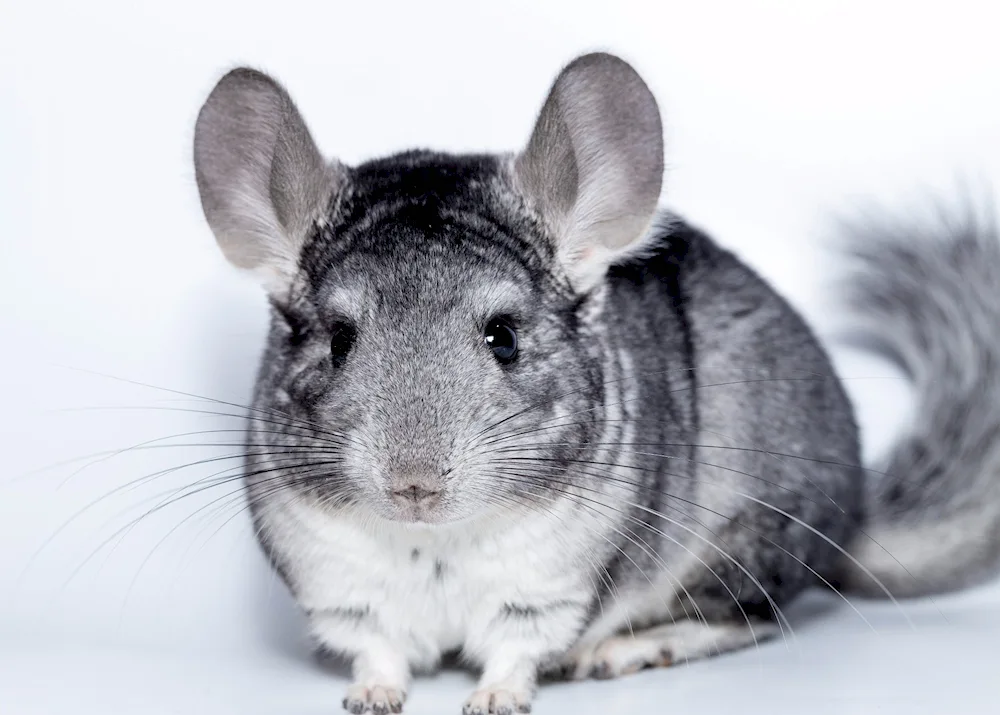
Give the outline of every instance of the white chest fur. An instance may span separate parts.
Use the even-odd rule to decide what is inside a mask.
[[[536,514],[516,521],[460,529],[417,527],[376,522],[347,514],[329,515],[301,503],[270,511],[265,523],[296,588],[298,601],[308,613],[321,641],[349,653],[358,641],[375,633],[402,648],[413,667],[432,667],[444,652],[460,649],[475,659],[478,639],[488,632],[491,622],[506,612],[549,608],[572,601],[563,618],[579,622],[592,586],[588,558],[594,547],[593,525],[576,517],[576,529],[567,529],[567,514]],[[571,632],[577,624],[557,621],[551,627]]]

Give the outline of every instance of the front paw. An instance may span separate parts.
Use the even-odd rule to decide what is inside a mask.
[[[466,702],[463,708],[463,715],[512,715],[516,713],[531,713],[531,692],[507,690],[501,687],[495,688],[487,688],[476,691]]]
[[[390,713],[401,713],[406,696],[405,691],[399,688],[377,685],[369,685],[353,684],[348,689],[343,701],[343,708],[354,715],[370,712],[376,715],[386,715]]]

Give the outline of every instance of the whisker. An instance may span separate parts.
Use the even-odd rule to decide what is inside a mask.
[[[160,503],[117,530],[97,546],[70,574],[64,583],[64,589],[75,577],[94,557],[114,540],[127,535],[143,520],[155,513],[159,512],[177,503],[181,500],[199,494],[208,489],[215,488],[219,484],[214,484],[189,490],[172,499]],[[329,462],[318,462],[302,466],[310,468],[327,465]],[[243,491],[242,487],[227,496],[231,496]],[[192,518],[193,514],[185,518],[181,523]],[[179,528],[175,525],[170,533]],[[262,472],[275,471],[273,468]],[[278,476],[285,477],[288,475],[284,474]],[[194,513],[199,513],[201,508]],[[117,543],[121,542],[120,538]]]
[[[572,482],[560,481],[552,476],[553,472],[552,467],[535,467],[532,465],[520,465],[519,468],[524,476],[532,476],[554,481],[569,486],[579,486]],[[731,548],[731,546],[718,532],[714,530],[702,521],[678,508],[665,503],[666,508],[672,509],[687,518],[692,520],[696,524],[708,532],[724,545]],[[668,537],[675,544],[697,558],[689,549],[672,538]],[[634,520],[641,524],[645,525],[645,522],[636,519],[633,515],[617,510],[621,513],[626,515],[629,519]],[[718,580],[720,578],[717,573],[703,562],[701,563],[714,574]],[[645,491],[657,491],[652,487],[644,487]],[[600,494],[603,492],[592,489],[587,490]],[[601,477],[601,475],[590,473],[590,476]],[[738,600],[734,594],[731,594],[738,605]],[[685,595],[691,598],[690,594],[685,590]],[[529,471],[536,470],[533,476]],[[636,486],[636,485],[629,483],[629,486]],[[696,610],[698,607],[694,603]],[[725,587],[727,585],[721,584]]]
[[[619,587],[615,582],[606,565],[595,561],[589,549],[584,556],[596,572],[595,564],[600,566],[599,576],[614,601],[622,612],[629,631],[633,632],[631,621],[627,610],[623,604]],[[565,520],[551,508],[545,508],[545,513],[551,517],[555,517],[565,524]],[[588,572],[588,577],[594,587],[594,593],[603,611],[603,606],[601,602],[600,593],[593,581],[592,577]],[[622,550],[605,537],[606,541],[625,555]],[[534,506],[538,503],[534,501],[527,504],[529,506]],[[527,497],[529,493],[521,492]],[[522,502],[518,506],[526,506]],[[595,531],[585,526],[588,530]]]
[[[550,473],[546,470],[541,473],[526,473],[522,470],[529,468],[521,466],[521,474],[526,477],[546,479],[546,482],[552,482],[566,486],[584,490],[598,495],[602,497],[605,493],[595,489],[571,482],[569,482],[552,477]],[[739,600],[736,596],[721,579],[721,577],[696,554],[671,536],[658,530],[654,529],[655,533],[667,539],[694,557],[718,579],[722,585],[729,593],[740,608]],[[749,573],[742,564],[738,563],[735,559],[723,550],[721,553],[750,578],[757,587],[764,593],[773,609],[782,617],[781,611],[762,584]],[[667,503],[666,507],[674,510],[683,516],[692,520],[699,526],[707,531],[724,544],[729,547],[728,542],[706,524],[676,507],[672,507]],[[604,505],[607,508],[609,508],[623,515],[641,525],[647,528],[651,528],[649,524],[623,510]],[[638,487],[646,491],[654,491],[659,494],[664,494],[653,488],[622,480],[610,480],[620,482],[632,487]],[[628,505],[638,508],[646,509],[640,505],[629,502],[624,502]],[[730,518],[716,512],[712,512],[731,522]],[[705,541],[716,549],[720,548],[709,541]],[[669,520],[673,523],[679,526],[684,526],[674,520]],[[654,512],[662,518],[669,518],[657,512]],[[588,500],[598,504],[604,504],[600,501]],[[700,539],[706,540],[703,536],[696,534]],[[591,476],[601,476],[592,473]],[[563,493],[570,494],[563,490]],[[788,627],[791,628],[790,622]],[[552,487],[547,484],[546,486]]]
[[[698,617],[703,623],[708,623],[704,615],[698,606],[697,602],[679,579],[673,575],[665,561],[659,555],[644,539],[629,528],[625,527],[631,536],[622,533],[612,524],[612,529],[621,536],[638,547],[653,560],[680,589],[691,603]],[[607,539],[607,537],[584,525],[589,530],[593,533],[597,533],[629,560],[643,576],[655,591],[656,586],[642,568],[622,549],[616,544]],[[591,505],[577,502],[578,504],[599,516],[605,516]],[[676,622],[675,617],[665,600],[660,596],[665,609],[672,621]],[[686,617],[691,620],[691,616],[682,600],[681,605]],[[497,474],[493,478],[510,481],[508,477]],[[719,578],[717,573],[706,565],[709,570]],[[627,515],[631,520],[635,520],[631,515]],[[535,495],[539,498],[546,498],[541,495]],[[555,502],[554,498],[549,501]],[[639,520],[640,524],[646,525]],[[615,510],[624,513],[620,510]]]
[[[749,500],[777,513],[813,533],[855,564],[874,581],[892,602],[907,622],[913,627],[912,621],[892,594],[868,569],[833,540],[811,525],[799,518],[769,503],[731,488],[705,480],[683,475],[668,473],[669,476],[685,479],[720,489]],[[824,577],[795,555],[763,534],[736,519],[693,501],[665,491],[658,491],[662,495],[710,512],[757,535],[795,560],[812,573],[849,605],[869,626],[871,625],[849,599]],[[581,461],[582,464],[592,464],[650,471],[633,465],[597,463]],[[650,489],[638,483],[608,477],[604,477],[613,481],[619,481],[638,489]],[[661,518],[668,518],[656,511],[640,505],[632,505]],[[580,485],[572,484],[576,488],[585,488]]]
[[[245,459],[245,453],[241,452],[236,454],[207,458],[157,471],[119,485],[86,504],[75,512],[49,535],[35,551],[21,570],[18,581],[22,581],[40,556],[62,533],[80,518],[101,503],[117,494],[131,491],[140,485],[178,471],[197,466],[235,459]],[[254,476],[255,472],[250,472],[245,475],[242,473],[237,477]],[[228,471],[243,466],[237,465],[222,471]]]
[[[625,511],[596,500],[572,493],[546,484],[546,487],[579,503],[583,500],[617,512],[659,536],[668,540],[692,556],[714,576],[730,596],[745,619],[753,634],[752,622],[736,595],[722,577],[697,554],[678,540],[663,531]],[[761,591],[775,613],[778,626],[785,638],[783,622],[794,633],[789,621],[762,583],[742,564],[738,560],[704,537],[680,522],[657,512],[657,516],[674,525],[687,531],[718,552],[747,576]],[[576,485],[569,485],[603,496],[610,496],[596,490]],[[619,499],[620,502],[628,506],[650,511],[644,507]],[[685,593],[690,598],[689,592],[684,588]],[[518,483],[516,479],[509,480]],[[756,636],[753,637],[756,645]]]
[[[237,419],[247,423],[251,421],[280,426],[286,430],[301,430],[309,436],[319,435],[332,438],[345,439],[351,437],[348,433],[331,430],[327,427],[301,420],[288,413],[270,410],[257,410],[264,412],[266,416],[261,416],[253,413],[254,408],[236,405],[247,411],[235,413],[200,408],[154,405],[100,405],[94,406],[59,408],[51,411],[59,413],[106,411],[174,412],[188,414],[194,414]]]
[[[69,482],[86,470],[111,459],[128,453],[145,451],[149,449],[226,447],[243,448],[249,453],[259,447],[281,447],[289,450],[298,449],[306,450],[311,449],[316,449],[316,445],[296,445],[292,444],[276,445],[242,442],[214,442],[158,444],[167,440],[191,436],[198,436],[206,434],[242,432],[242,430],[208,430],[196,432],[182,433],[153,439],[132,445],[128,447],[108,452],[101,458],[83,465],[68,476],[55,488],[58,490],[64,488]],[[316,441],[325,448],[350,449],[352,445],[331,443],[327,444],[325,440]],[[265,434],[285,436],[285,433],[274,431]]]
[[[832,380],[841,382],[845,379],[833,374],[826,375],[809,371],[802,371],[807,377],[774,377],[716,382],[671,389],[666,392],[671,394],[708,388],[746,384],[774,382]],[[477,439],[510,420],[563,398],[594,387],[588,384],[582,387],[535,403],[493,424],[473,437]],[[601,387],[631,379],[638,380],[644,377],[666,374],[672,372],[695,371],[699,368],[691,367],[689,368],[675,368],[639,373],[609,380],[601,383]],[[619,405],[642,399],[642,395],[614,402],[605,403],[564,415],[549,418],[549,421],[578,414],[582,414],[607,407]],[[895,375],[891,378],[871,377],[848,378],[853,380],[874,379],[899,379]],[[766,368],[741,368],[731,367],[727,370],[742,369],[753,369],[762,370]]]
[[[871,475],[888,478],[900,483],[917,483],[900,475],[868,467],[860,463],[844,462],[827,458],[809,456],[761,448],[727,445],[693,443],[649,442],[589,441],[583,444],[576,442],[546,442],[524,443],[507,447],[494,447],[495,452],[527,446],[541,448],[552,446],[607,446],[647,445],[665,447],[713,449],[765,454],[777,458],[785,458],[858,470]],[[654,424],[676,426],[673,422],[666,420],[657,420],[645,418],[603,418],[594,422],[577,422],[539,427],[511,437],[524,436],[538,432],[577,426],[588,426],[606,423]],[[730,439],[736,439],[727,435],[702,428],[698,428],[704,432]]]
[[[804,499],[818,506],[820,502],[796,490],[774,481],[737,469],[678,455],[670,455],[650,452],[631,450],[623,450],[623,454],[630,454],[640,456],[648,456],[666,459],[671,459],[714,468],[748,477],[769,485],[793,495]],[[567,461],[578,464],[581,460],[539,457],[535,456],[508,456],[504,458],[518,462],[526,461],[530,462],[543,461],[558,464]],[[527,449],[522,450],[513,449],[504,451],[508,453],[516,451],[531,451]],[[604,466],[618,466],[614,463],[603,462]],[[833,502],[843,513],[847,512],[835,502]],[[598,462],[587,462],[593,464],[598,464]]]
[[[236,496],[243,496],[250,502],[259,495],[251,495],[241,486],[240,488],[214,499],[198,508],[175,525],[156,543],[137,569],[126,591],[125,601],[127,600],[146,565],[167,540],[190,520],[202,512],[216,504],[221,500]],[[270,478],[281,482],[272,489],[283,490],[302,484],[303,477],[316,478],[316,467],[320,470],[319,477],[325,480],[331,476],[324,472],[326,465],[322,463],[313,463],[305,466],[305,471],[288,474],[287,467],[280,475]],[[183,498],[189,497],[220,485],[215,484],[207,487],[183,494],[169,502],[158,505],[127,526],[127,530],[122,536],[118,543],[125,538],[140,521],[153,512],[168,507]],[[262,498],[267,498],[274,493],[269,492]],[[293,481],[286,481],[290,475]]]
[[[323,426],[304,419],[298,418],[274,408],[264,408],[237,403],[174,389],[158,386],[87,369],[63,365],[56,367],[87,374],[123,383],[202,401],[213,403],[274,417],[278,416],[298,423],[321,432],[325,430]]]
[[[736,446],[670,443],[648,443],[588,442],[582,445],[574,443],[534,443],[533,447],[558,446],[576,447],[584,450],[589,446],[631,446],[647,444],[669,447],[730,450],[767,455],[781,463],[780,458],[798,459],[810,462],[853,469],[890,478],[903,483],[910,481],[882,471],[867,468],[862,465],[842,462],[835,460],[809,457],[757,448]],[[801,492],[763,477],[729,467],[677,455],[626,450],[630,453],[661,458],[682,460],[739,474],[775,487],[818,505],[818,501]],[[818,491],[823,497],[843,513],[849,513],[837,501],[812,479],[802,475],[807,484]],[[913,574],[893,555],[873,538],[869,533],[859,526],[858,532],[873,543],[884,552],[912,578]],[[507,453],[526,450],[522,447],[500,447],[494,451]],[[704,432],[725,438],[736,440],[731,436],[701,428]],[[642,422],[647,420],[606,420],[618,422]],[[670,424],[665,421],[656,421],[651,422]]]

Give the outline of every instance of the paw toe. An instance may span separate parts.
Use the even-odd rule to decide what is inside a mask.
[[[616,674],[611,663],[605,659],[594,664],[590,670],[589,677],[596,679],[612,679]]]
[[[343,701],[343,708],[345,710],[353,715],[359,715],[365,712],[367,708],[367,704],[364,700],[356,699],[358,698],[345,697]]]
[[[486,715],[487,711],[482,708],[482,707],[466,703],[463,707],[462,711],[463,715]]]
[[[517,713],[531,713],[530,693],[521,693],[509,690],[497,690],[480,690],[473,694],[463,707],[463,715],[513,715]]]
[[[492,696],[491,711],[494,715],[513,715],[515,707],[514,697],[513,694],[507,691],[498,691]]]
[[[343,701],[343,706],[346,711],[355,715],[370,712],[374,715],[387,715],[391,713],[402,713],[406,693],[400,689],[382,686],[367,687],[353,684],[349,689]]]

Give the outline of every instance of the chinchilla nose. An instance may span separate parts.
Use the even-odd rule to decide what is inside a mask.
[[[408,458],[398,459],[383,468],[385,488],[391,500],[399,507],[407,511],[417,508],[422,512],[438,506],[445,488],[444,477],[450,469],[442,473],[441,468],[431,460],[407,455]]]
[[[429,502],[436,499],[439,495],[441,491],[428,488],[418,483],[412,483],[407,486],[393,490],[393,495],[401,500],[407,500],[417,504],[421,504]]]
[[[389,490],[394,501],[401,505],[414,505],[429,506],[436,502],[441,492],[442,486],[441,481],[433,470],[428,468],[424,464],[419,466],[410,464],[391,475],[389,482]]]

